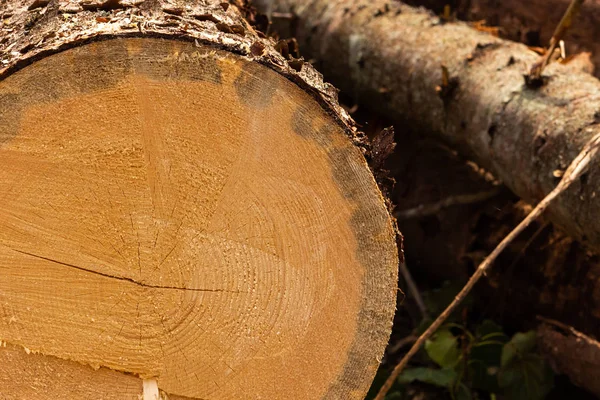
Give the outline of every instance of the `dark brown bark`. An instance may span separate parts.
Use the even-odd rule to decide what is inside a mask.
[[[540,325],[537,331],[538,338],[540,345],[547,356],[552,366],[557,372],[566,374],[577,385],[585,388],[595,395],[600,397],[600,343],[597,341],[567,326],[544,323]]]
[[[555,28],[569,4],[571,0],[535,0],[526,2],[518,0],[457,0],[453,1],[439,0],[412,0],[406,2],[412,5],[421,5],[441,13],[445,4],[450,4],[453,10],[457,12],[459,18],[469,20],[486,20],[487,25],[500,27],[502,37],[525,43],[532,46],[547,46]],[[588,0],[583,3],[580,11],[565,38],[567,51],[571,54],[587,51],[592,53],[592,60],[596,68],[596,76],[600,75],[600,44],[597,39],[600,35],[600,0]]]
[[[408,126],[424,132],[432,132],[460,149],[497,176],[520,197],[532,203],[538,201],[557,184],[557,176],[577,154],[587,140],[599,129],[600,82],[590,75],[574,71],[559,64],[551,64],[545,71],[549,82],[538,90],[525,86],[523,75],[539,57],[524,45],[502,40],[472,29],[464,23],[445,23],[427,11],[384,0],[366,1],[281,0],[276,2],[279,11],[295,13],[296,35],[304,52],[315,60],[327,77],[362,103],[372,105],[402,126]],[[596,163],[579,183],[575,184],[552,205],[550,211],[551,218],[575,237],[586,241],[596,249],[600,248],[600,227],[594,222],[600,218],[600,204],[596,201],[600,172]],[[442,65],[446,66],[450,76],[450,84],[438,93],[436,87],[442,85]]]

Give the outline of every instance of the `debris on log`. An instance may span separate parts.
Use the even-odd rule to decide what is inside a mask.
[[[433,0],[410,0],[406,3],[417,6],[425,6],[440,14],[446,4],[452,4],[451,8],[459,18],[471,21],[478,21],[485,20],[487,26],[498,27],[502,37],[524,43],[530,46],[543,47],[547,45],[551,38],[556,25],[561,19],[571,0],[535,0],[524,2],[520,0],[477,0],[461,1]],[[582,5],[577,17],[565,38],[565,43],[568,56],[583,53],[590,55],[597,76],[600,76],[600,43],[598,39],[600,35],[600,0],[585,0]]]

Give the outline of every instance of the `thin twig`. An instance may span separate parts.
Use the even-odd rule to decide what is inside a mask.
[[[422,318],[428,317],[428,312],[419,290],[411,276],[410,272],[407,267],[405,262],[400,264],[400,271],[407,285],[408,290],[410,294],[411,294],[417,305],[422,314]]]
[[[271,12],[271,16],[272,18],[287,19],[293,19],[294,15],[293,13],[272,12]],[[270,10],[272,7],[272,1],[271,3]]]
[[[539,80],[545,67],[547,66],[553,54],[556,47],[562,39],[573,22],[574,18],[578,12],[584,0],[572,0],[569,6],[555,30],[550,40],[549,47],[542,59],[541,62],[535,64],[530,71],[530,80]]]
[[[419,338],[407,353],[396,366],[378,393],[374,400],[383,400],[397,378],[409,361],[417,352],[425,342],[443,323],[468,294],[498,256],[529,224],[542,214],[555,198],[567,189],[571,183],[577,179],[586,169],[599,150],[600,144],[600,131],[590,139],[568,167],[559,183],[530,213],[514,230],[510,232],[480,265],[463,288],[449,305]]]
[[[544,316],[537,315],[536,318],[541,321],[560,328],[564,330],[564,331],[571,332],[574,328],[562,322],[556,320],[543,317]]]
[[[538,314],[537,319],[550,325],[552,325],[562,329],[566,332],[568,332],[577,337],[596,347],[600,347],[600,342],[599,342],[587,335],[577,330],[573,327],[558,321],[540,316]]]
[[[444,199],[438,202],[430,204],[422,204],[416,207],[408,209],[397,211],[394,216],[400,220],[432,215],[437,213],[441,210],[453,206],[470,204],[483,201],[493,197],[500,193],[500,188],[494,188],[494,189],[487,191],[471,194],[451,196]]]

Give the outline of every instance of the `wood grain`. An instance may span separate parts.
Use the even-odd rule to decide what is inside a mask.
[[[12,123],[0,127],[0,340],[44,355],[157,381],[160,389],[171,395],[193,398],[267,398],[272,399],[363,398],[388,338],[395,301],[397,257],[394,231],[385,204],[361,152],[316,100],[289,80],[266,67],[213,47],[165,39],[129,38],[95,42],[48,56],[0,81],[0,109],[10,110]],[[10,368],[1,372],[21,379],[26,370]]]

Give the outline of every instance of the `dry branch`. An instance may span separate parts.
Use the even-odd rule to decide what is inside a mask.
[[[297,37],[305,54],[315,59],[318,66],[330,80],[363,103],[376,104],[378,109],[397,122],[399,127],[405,126],[426,132],[433,132],[475,159],[477,163],[491,171],[519,196],[531,203],[536,203],[552,190],[566,164],[591,137],[600,130],[600,82],[590,75],[575,72],[554,62],[545,71],[549,82],[538,90],[526,87],[523,76],[540,57],[524,45],[502,40],[475,30],[463,23],[446,23],[432,13],[396,2],[380,0],[371,1],[277,0],[275,10],[282,12],[294,11]],[[596,248],[600,249],[600,226],[594,222],[600,219],[600,202],[596,201],[597,191],[600,186],[600,168],[595,164],[586,175],[549,208],[550,217],[576,238],[583,239]],[[448,85],[443,85],[443,65],[449,73]]]
[[[561,47],[561,57],[566,60],[566,56],[564,53],[564,43],[562,40],[570,27],[572,26],[582,4],[584,0],[572,0],[564,15],[558,24],[550,40],[548,47],[539,64],[534,64],[531,69],[528,78],[528,82],[535,81],[540,81],[544,69],[552,60],[554,58],[555,50],[560,44]]]
[[[394,215],[398,220],[404,219],[415,218],[437,214],[441,210],[445,208],[460,205],[470,204],[484,201],[497,195],[502,191],[498,188],[493,189],[488,191],[464,195],[458,195],[446,198],[436,203],[430,204],[422,204],[416,207],[395,212]]]

